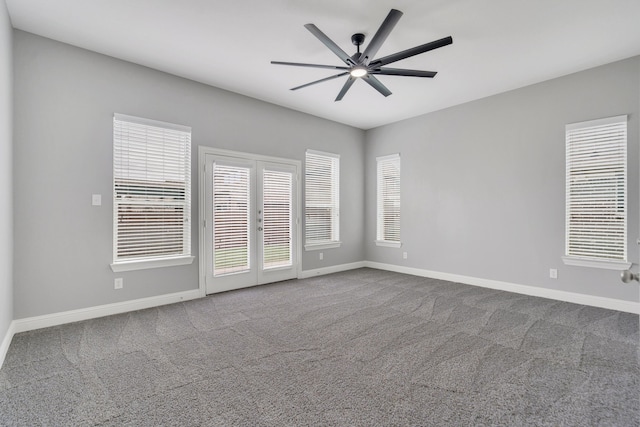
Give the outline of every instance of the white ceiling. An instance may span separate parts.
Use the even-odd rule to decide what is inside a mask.
[[[321,117],[364,129],[371,128],[640,54],[640,0],[258,0],[6,0],[13,26],[19,29]],[[361,32],[371,38],[392,7],[405,13],[378,53],[379,57],[451,35],[454,44],[389,65],[395,67],[439,71],[434,79],[388,76],[378,77],[394,94],[386,98],[363,82],[357,81],[341,102],[333,102],[346,77],[294,91],[289,88],[338,73],[330,70],[279,66],[270,64],[271,60],[339,65],[344,64],[302,25],[312,22],[350,55],[356,51],[350,40],[352,33]]]

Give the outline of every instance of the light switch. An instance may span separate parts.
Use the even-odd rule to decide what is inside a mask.
[[[101,204],[101,194],[93,194],[92,197],[92,205],[95,206],[100,206]]]

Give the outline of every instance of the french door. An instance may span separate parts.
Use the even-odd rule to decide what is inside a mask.
[[[289,279],[297,277],[298,257],[298,239],[297,214],[298,206],[297,187],[298,167],[295,161],[288,162],[264,161],[249,157],[238,157],[205,153],[204,184],[204,256],[206,293],[213,293]]]

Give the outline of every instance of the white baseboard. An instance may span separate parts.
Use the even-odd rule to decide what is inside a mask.
[[[48,327],[117,314],[169,304],[200,298],[204,296],[202,290],[196,288],[195,290],[169,294],[133,300],[62,312],[14,320],[11,325],[10,330],[7,334],[0,350],[8,349],[13,334]],[[312,270],[302,271],[299,278],[304,278],[361,268],[365,266],[365,262],[356,262]]]
[[[609,309],[631,313],[640,314],[640,302],[635,302],[595,296],[525,285],[446,273],[389,264],[365,261],[365,266],[372,268],[397,272],[443,280],[516,293],[585,305]]]
[[[199,298],[204,296],[200,289],[187,291],[163,295],[92,307],[51,314],[32,317],[14,320],[14,333],[18,333],[53,326],[101,317],[170,304]]]
[[[357,262],[326,267],[317,269],[307,270],[301,271],[298,277],[299,279],[303,279],[321,275],[329,274],[339,272],[365,267],[365,261],[360,261],[362,262]]]
[[[366,261],[353,263],[337,265],[323,268],[301,271],[298,277],[301,279],[366,267],[420,276],[528,295],[621,311],[640,315],[640,302],[635,302],[588,295],[512,283],[439,272],[396,265]],[[1,368],[13,337],[17,333],[69,323],[149,308],[195,299],[205,296],[200,289],[116,303],[58,313],[13,320],[0,344],[0,366]]]
[[[15,321],[12,321],[10,324],[8,329],[0,345],[0,368],[2,367],[8,351],[10,345],[14,334],[15,334]]]

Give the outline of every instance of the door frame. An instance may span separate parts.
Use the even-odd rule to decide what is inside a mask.
[[[205,168],[207,155],[216,155],[248,160],[286,164],[295,166],[297,183],[296,188],[296,216],[294,219],[294,226],[296,229],[296,264],[294,268],[297,278],[301,278],[302,264],[302,245],[301,212],[302,207],[301,196],[301,189],[302,185],[301,178],[302,162],[298,160],[263,155],[238,151],[214,148],[206,146],[198,146],[198,219],[197,223],[199,243],[198,242],[199,252],[198,256],[199,270],[199,288],[201,295],[206,296],[206,264],[205,231],[206,209],[205,203],[206,197],[206,177]]]

